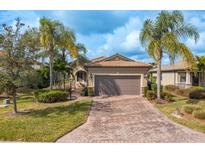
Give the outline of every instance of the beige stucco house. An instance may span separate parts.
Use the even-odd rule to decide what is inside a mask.
[[[183,61],[176,63],[162,66],[161,71],[162,71],[161,76],[161,81],[162,85],[175,85],[183,88],[187,88],[191,86],[204,86],[205,88],[205,76],[203,76],[202,72],[192,70],[188,64],[184,61]],[[155,68],[149,71],[153,77],[156,77],[157,75],[157,68]]]
[[[148,85],[147,84],[146,75],[151,66],[151,65],[145,63],[140,61],[136,61],[128,58],[119,54],[115,54],[115,55],[108,57],[99,57],[95,59],[94,59],[89,63],[82,67],[76,70],[75,74],[75,78],[76,86],[78,86],[84,84],[89,87],[92,87],[95,95],[142,95],[143,91],[143,88]]]

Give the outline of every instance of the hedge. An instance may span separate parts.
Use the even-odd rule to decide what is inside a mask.
[[[68,94],[68,92],[61,90],[40,90],[35,92],[34,91],[34,95],[38,102],[47,103],[53,103],[55,102],[67,100]]]
[[[179,89],[180,88],[174,85],[167,85],[163,87],[165,88],[165,90],[172,92],[173,92]]]
[[[166,91],[168,91],[176,94],[182,96],[186,97],[190,97],[191,99],[194,99],[195,94],[191,95],[191,97],[190,96],[191,93],[195,91],[203,91],[204,89],[204,88],[199,86],[195,86],[188,88],[182,89],[174,85],[168,85],[164,87]],[[198,99],[197,97],[196,99]]]
[[[193,112],[192,115],[196,118],[201,119],[205,119],[205,111],[203,110],[197,110]]]
[[[186,102],[186,104],[197,104],[199,101],[195,99],[188,99]]]
[[[161,98],[169,102],[173,101],[173,95],[169,93],[165,92],[161,92]]]
[[[191,91],[189,94],[189,98],[192,99],[205,99],[205,90],[193,90],[195,91]]]
[[[198,105],[185,105],[182,107],[184,112],[191,114],[193,111],[200,110],[202,109],[202,107]]]

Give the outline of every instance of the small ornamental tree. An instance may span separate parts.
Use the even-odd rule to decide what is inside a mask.
[[[28,72],[33,70],[33,65],[35,64],[36,60],[36,54],[39,50],[39,37],[37,29],[31,28],[24,28],[25,24],[21,22],[19,18],[16,21],[14,26],[9,26],[5,24],[2,25],[2,31],[0,34],[1,35],[0,48],[2,52],[0,59],[0,65],[1,69],[0,76],[1,80],[0,81],[0,91],[2,92],[6,92],[11,95],[12,95],[13,99],[13,107],[14,105],[13,112],[17,114],[16,97],[17,93],[17,89],[22,85],[23,77],[25,77],[25,74],[29,75],[29,73]]]
[[[198,70],[202,72],[202,80],[205,81],[205,56],[196,56],[196,65],[198,69]],[[201,85],[204,86],[205,86],[205,85]]]

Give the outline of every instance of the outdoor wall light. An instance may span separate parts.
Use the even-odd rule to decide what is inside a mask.
[[[90,77],[92,80],[93,78],[93,74],[91,72]]]

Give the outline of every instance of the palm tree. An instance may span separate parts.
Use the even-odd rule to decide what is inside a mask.
[[[185,44],[181,42],[181,38],[187,37],[195,39],[195,44],[199,38],[199,33],[198,33],[196,28],[189,24],[185,24],[184,18],[182,13],[178,11],[168,12],[170,11],[161,11],[154,21],[150,19],[145,20],[143,27],[141,30],[140,35],[140,41],[143,47],[145,47],[150,57],[153,58],[157,65],[158,70],[157,71],[157,98],[160,99],[161,76],[161,62],[164,55],[167,54],[170,58],[171,61],[174,62],[176,56],[180,56],[183,57],[189,64],[193,60],[193,56],[191,51],[189,49]]]
[[[78,57],[78,44],[75,43],[76,39],[73,31],[66,27],[62,25],[59,29],[60,32],[57,39],[57,43],[58,47],[61,51],[59,54],[59,56],[64,67],[63,73],[64,79],[63,78],[64,90],[65,88],[65,83],[66,73],[71,72],[67,70],[71,69],[70,68],[70,65],[69,67],[66,59],[69,54],[70,56],[70,57],[75,59],[76,58]]]
[[[49,59],[50,81],[50,89],[52,89],[53,85],[53,61],[55,54],[55,50],[59,48],[61,49],[63,58],[65,61],[66,57],[66,51],[68,51],[68,52],[71,56],[73,58],[77,57],[77,50],[75,42],[75,36],[73,32],[67,28],[61,23],[57,21],[48,19],[46,18],[42,18],[40,21],[40,41],[44,48],[45,48],[47,55],[48,53]]]
[[[42,45],[45,49],[47,54],[48,54],[49,58],[49,64],[50,80],[50,89],[52,89],[53,85],[53,62],[54,54],[54,50],[56,46],[57,30],[60,25],[61,24],[57,21],[53,21],[49,19],[45,18],[41,18],[43,19],[40,19],[40,41]]]
[[[74,69],[78,67],[79,66],[83,66],[84,64],[89,62],[89,61],[85,54],[86,54],[87,50],[85,46],[83,45],[85,44],[78,43],[76,46],[78,53],[78,55],[75,60],[71,62],[72,69],[73,67]]]
[[[76,41],[76,39],[73,31],[63,25],[62,24],[59,28],[59,34],[57,38],[57,42],[58,48],[60,48],[62,51],[62,55],[66,56],[66,51],[71,57],[72,58],[76,58],[78,54],[78,53],[75,41]]]

